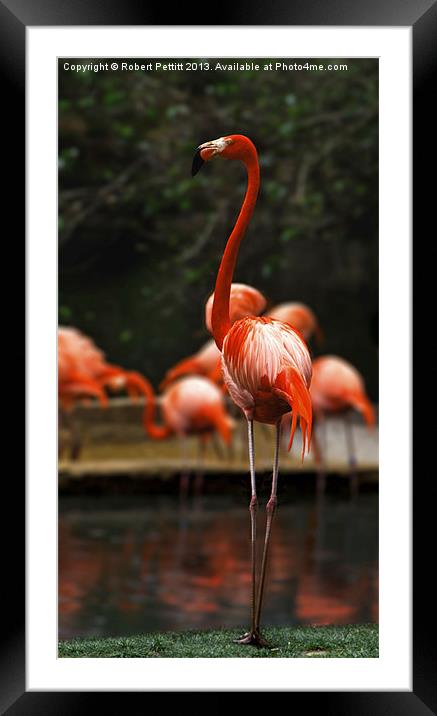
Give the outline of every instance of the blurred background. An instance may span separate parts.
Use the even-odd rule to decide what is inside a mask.
[[[360,373],[377,416],[378,387],[378,60],[345,60],[347,71],[254,72],[242,71],[73,72],[63,70],[64,58],[59,63],[59,323],[88,335],[112,365],[147,376],[156,391],[168,368],[197,351],[209,338],[204,319],[205,302],[212,291],[222,253],[245,192],[245,171],[236,163],[212,163],[191,179],[191,163],[197,144],[231,133],[245,133],[255,142],[261,163],[261,190],[251,224],[241,248],[234,280],[255,286],[267,298],[267,310],[283,302],[301,301],[313,309],[323,333],[323,343],[308,341],[314,357],[332,353],[349,361]],[[200,459],[196,437],[186,439],[183,449],[176,438],[155,442],[144,431],[142,420],[144,398],[109,393],[109,405],[85,395],[61,407],[59,437],[66,447],[60,450],[59,553],[59,638],[129,634],[147,631],[244,625],[247,620],[250,587],[247,448],[237,412],[232,449],[208,447]],[[282,455],[278,514],[271,554],[269,591],[266,596],[266,623],[364,623],[377,620],[378,488],[377,429],[368,430],[358,412],[352,412],[345,427],[342,415],[326,416],[323,463],[312,454],[301,464],[299,438],[291,454]],[[257,458],[262,499],[269,492],[274,433],[257,427]],[[205,478],[180,497],[180,472]],[[260,66],[272,59],[256,58]]]

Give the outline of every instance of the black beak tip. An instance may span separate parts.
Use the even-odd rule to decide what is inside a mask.
[[[193,159],[192,166],[191,175],[194,176],[196,175],[203,165],[205,163],[200,154],[200,149],[198,149],[195,154]]]

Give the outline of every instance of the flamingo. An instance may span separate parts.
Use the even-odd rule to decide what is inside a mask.
[[[199,376],[187,376],[178,379],[167,388],[161,398],[161,407],[164,424],[159,426],[154,422],[156,402],[154,391],[150,383],[146,380],[147,399],[144,417],[144,425],[147,433],[153,438],[157,440],[165,439],[173,435],[184,438],[190,435],[195,435],[199,436],[202,453],[207,442],[214,434],[218,433],[226,444],[230,443],[234,422],[226,411],[223,394],[217,386],[207,378]],[[184,486],[185,480],[181,480],[181,491]]]
[[[373,427],[375,423],[375,416],[373,407],[365,391],[364,379],[355,367],[342,358],[332,355],[318,357],[313,363],[313,376],[310,391],[315,419],[319,419],[330,413],[344,413],[351,408],[361,413],[368,427]],[[352,480],[351,484],[353,492],[356,492],[355,458],[350,427],[345,421],[346,438],[348,443],[349,457]],[[317,439],[313,443],[316,450],[316,461],[320,462],[321,454]]]
[[[193,159],[192,176],[207,162],[219,158],[243,162],[247,173],[247,188],[239,216],[226,244],[216,280],[211,319],[213,336],[222,355],[222,366],[225,383],[232,399],[241,409],[247,420],[251,487],[250,504],[252,585],[250,630],[236,641],[242,645],[268,646],[260,631],[260,622],[265,582],[267,559],[273,518],[277,504],[277,489],[281,417],[292,410],[292,421],[289,447],[291,448],[298,418],[303,436],[302,458],[309,449],[311,436],[312,410],[309,389],[312,371],[310,355],[304,340],[291,325],[270,317],[246,316],[232,324],[230,313],[230,301],[231,285],[240,244],[250,221],[256,202],[259,189],[259,165],[256,147],[247,136],[234,134],[201,144],[197,149]],[[253,420],[276,426],[276,435],[271,494],[266,506],[266,528],[258,590],[256,588],[256,523],[257,503],[253,429]]]
[[[135,397],[139,394],[144,394],[146,389],[143,376],[135,371],[128,371],[119,366],[106,362],[104,354],[94,343],[91,339],[73,327],[59,327],[58,334],[58,379],[60,383],[62,392],[63,384],[71,382],[76,374],[94,385],[96,389],[108,389],[112,392],[119,392],[125,389],[131,397]]]
[[[308,341],[314,333],[319,344],[322,340],[322,333],[319,324],[315,315],[311,308],[302,303],[296,302],[288,302],[279,304],[270,310],[266,315],[290,324],[297,330],[298,330],[305,340]]]
[[[59,423],[60,427],[64,422],[69,425],[71,437],[71,459],[77,459],[79,455],[81,446],[80,436],[75,422],[71,415],[73,409],[77,403],[97,398],[103,408],[107,406],[108,399],[104,389],[89,371],[83,360],[83,354],[98,350],[91,341],[74,329],[60,327],[58,331],[58,387],[59,409]],[[59,442],[59,455],[61,458],[64,448],[64,442],[60,431]]]
[[[119,392],[125,389],[131,398],[146,394],[147,387],[143,376],[135,371],[127,371],[120,367],[106,362],[104,354],[89,337],[72,327],[62,327],[58,328],[58,384],[59,402],[61,413],[70,410],[79,402],[96,397],[104,408],[108,405],[108,399],[105,390],[112,392]],[[77,459],[80,449],[80,441],[76,440],[77,444],[73,448],[73,457]]]
[[[107,397],[101,385],[92,376],[80,357],[84,350],[89,351],[91,342],[74,329],[60,328],[58,332],[58,389],[60,405],[64,409],[70,409],[79,399],[90,397],[98,399],[102,405],[106,405]]]

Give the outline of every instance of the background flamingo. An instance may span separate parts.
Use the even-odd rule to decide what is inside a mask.
[[[78,403],[86,401],[92,398],[97,398],[102,406],[106,407],[108,403],[106,390],[117,393],[126,390],[131,398],[146,394],[146,381],[140,373],[133,371],[127,371],[120,367],[106,362],[104,353],[99,349],[89,337],[72,327],[58,327],[58,388],[60,411],[60,421],[65,420],[65,412],[70,411]],[[81,442],[75,422],[70,418],[70,425],[73,436],[72,445],[72,458],[77,460],[81,447]]]
[[[145,394],[145,385],[143,376],[139,372],[126,370],[121,367],[107,362],[104,353],[95,345],[93,341],[75,328],[67,327],[60,327],[58,331],[58,380],[62,391],[64,387],[64,383],[68,383],[76,373],[101,389],[106,388],[113,392],[127,391],[130,397],[136,397],[140,394]]]
[[[107,404],[107,397],[102,387],[89,369],[88,363],[91,355],[96,354],[98,359],[101,360],[101,353],[94,345],[92,341],[73,328],[64,328],[60,327],[58,331],[58,391],[60,404],[64,410],[72,408],[77,401],[85,397],[98,398],[103,406]]]
[[[178,435],[183,441],[187,436],[194,435],[199,437],[200,454],[203,455],[206,444],[211,437],[218,433],[226,444],[230,443],[234,422],[226,411],[223,394],[216,385],[206,378],[199,376],[190,376],[181,378],[174,382],[166,389],[161,398],[161,408],[163,420],[163,425],[155,424],[156,399],[151,385],[147,382],[147,400],[144,418],[145,429],[152,438],[158,440],[165,439],[173,435]],[[181,492],[186,492],[188,487],[187,476],[184,472],[181,479]],[[197,485],[197,491],[200,491],[202,477],[199,466]]]
[[[291,446],[298,417],[302,428],[303,442],[302,456],[310,443],[312,415],[309,387],[311,379],[311,359],[306,345],[300,336],[289,324],[267,317],[245,317],[232,324],[230,313],[231,284],[239,248],[255,206],[259,188],[259,165],[256,149],[252,141],[243,135],[231,135],[200,145],[194,157],[192,171],[194,176],[204,163],[216,157],[242,161],[247,171],[248,183],[244,200],[235,226],[228,240],[219,269],[214,294],[211,319],[213,335],[222,354],[222,364],[225,383],[232,398],[244,413],[248,423],[249,458],[251,478],[251,498],[249,507],[251,520],[252,603],[250,631],[237,641],[242,644],[261,646],[266,644],[260,633],[260,620],[272,521],[277,502],[277,487],[281,417],[291,410],[293,415],[290,442]],[[256,589],[256,523],[257,501],[254,455],[253,420],[276,425],[276,440],[271,494],[267,506],[267,522],[258,593]]]
[[[365,391],[364,379],[355,367],[342,358],[333,355],[317,357],[313,363],[313,376],[310,390],[315,420],[322,423],[325,415],[335,413],[346,414],[351,408],[361,413],[367,425],[372,428],[375,423],[375,416],[373,407]],[[345,418],[344,423],[351,477],[351,491],[356,494],[357,486],[356,461],[352,430],[349,420]],[[314,445],[317,463],[321,466],[324,460],[323,451],[317,436]],[[324,481],[324,470],[322,470],[321,476],[322,488]]]

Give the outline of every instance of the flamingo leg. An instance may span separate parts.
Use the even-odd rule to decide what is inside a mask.
[[[265,579],[272,524],[277,504],[277,487],[279,463],[280,440],[281,430],[281,421],[278,421],[276,428],[276,435],[271,494],[266,507],[267,517],[264,547],[262,559],[261,570],[255,620],[255,631],[259,634],[261,612],[264,593]],[[265,641],[262,645],[266,645]]]
[[[260,646],[259,639],[256,629],[256,532],[256,518],[258,506],[256,487],[256,479],[254,457],[254,445],[253,422],[252,418],[247,420],[248,430],[249,460],[251,481],[251,497],[249,505],[250,518],[251,522],[251,563],[252,583],[251,606],[251,626],[250,631],[244,634],[240,639],[236,640],[236,643],[248,645],[255,645]]]

